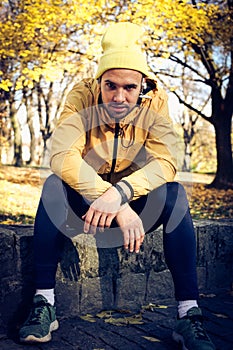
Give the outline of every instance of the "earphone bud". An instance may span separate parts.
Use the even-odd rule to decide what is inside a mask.
[[[142,84],[142,91],[147,89],[147,84],[145,79],[143,77]]]
[[[141,98],[152,99],[152,97],[147,95],[146,93],[147,87],[147,83],[145,79],[143,77],[142,83],[142,87],[139,97]]]

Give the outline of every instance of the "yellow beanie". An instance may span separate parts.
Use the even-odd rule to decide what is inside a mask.
[[[130,69],[138,71],[142,73],[146,76],[153,79],[154,77],[153,73],[150,72],[147,63],[145,54],[141,50],[140,40],[144,31],[142,28],[135,24],[126,22],[120,22],[112,25],[108,28],[103,37],[101,43],[103,50],[103,54],[100,59],[96,75],[97,80],[104,72],[110,69],[119,68]]]

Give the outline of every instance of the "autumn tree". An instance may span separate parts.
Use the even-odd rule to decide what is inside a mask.
[[[65,2],[61,0],[36,0],[32,2],[24,0],[7,0],[1,2],[0,13],[1,22],[0,33],[0,56],[1,60],[0,75],[1,102],[7,106],[9,116],[14,137],[14,165],[22,165],[22,141],[20,127],[17,113],[22,102],[26,105],[27,120],[32,140],[33,136],[32,113],[36,94],[40,94],[37,105],[40,109],[42,98],[46,115],[44,124],[40,122],[42,136],[44,140],[51,134],[50,125],[51,98],[54,84],[63,83],[67,75],[74,77],[81,68],[80,57],[85,50],[85,36],[88,31],[88,21],[99,11],[94,6],[90,7],[86,1],[82,0]]]
[[[126,20],[131,19],[147,27],[149,35],[146,47],[150,52],[151,65],[155,73],[159,76],[164,75],[175,76],[174,85],[169,88],[176,94],[180,102],[214,126],[216,137],[217,161],[217,169],[215,179],[211,185],[218,188],[233,187],[233,169],[231,139],[231,130],[233,106],[233,0],[223,1],[189,1],[181,0],[177,2],[169,0],[147,1],[140,0],[136,2],[130,2],[128,9],[122,17]],[[205,87],[206,100],[210,99],[211,108],[210,113],[201,111],[198,105],[191,104],[187,101],[177,86],[177,78],[181,71],[181,67],[185,68],[188,80],[191,72],[193,77],[192,84],[200,87]],[[156,58],[162,57],[170,63],[166,66],[166,71],[161,70],[156,67]]]
[[[233,0],[213,1],[209,0],[197,1],[181,0],[177,1],[169,0],[152,0],[110,1],[99,14],[99,21],[105,25],[110,21],[130,21],[140,24],[146,28],[148,35],[144,37],[145,47],[151,67],[160,80],[165,76],[174,79],[169,88],[177,97],[180,103],[189,109],[193,115],[201,117],[214,126],[217,155],[217,169],[214,181],[211,186],[218,188],[233,187],[233,168],[231,138],[231,131],[233,104]],[[192,100],[188,100],[180,87],[182,79],[188,80],[194,92]],[[164,70],[157,67],[158,57],[164,60]]]
[[[152,70],[156,73],[159,78],[166,75],[175,80],[170,87],[181,103],[213,125],[216,133],[217,163],[217,170],[215,179],[212,185],[218,187],[225,187],[232,186],[233,172],[230,134],[233,105],[232,97],[233,93],[233,62],[232,45],[233,37],[232,14],[233,0],[223,1],[167,0],[109,1],[99,0],[87,2],[86,1],[34,0],[32,4],[25,0],[4,0],[1,5],[0,12],[2,23],[0,30],[1,81],[0,86],[8,95],[9,108],[18,108],[17,98],[23,95],[23,89],[27,87],[27,98],[41,81],[45,79],[48,85],[62,80],[66,71],[71,74],[77,74],[77,62],[84,52],[86,57],[92,60],[97,60],[99,51],[95,49],[100,42],[98,34],[102,34],[104,28],[109,21],[131,21],[142,25],[146,28],[148,35],[144,37],[145,45]],[[195,91],[204,91],[206,102],[210,98],[210,113],[198,104],[199,97],[197,92],[191,102],[187,101],[177,82],[181,78],[182,72],[183,67],[187,78],[195,87]],[[163,59],[165,69],[158,68],[156,63],[159,58]],[[40,96],[40,100],[47,104],[49,95]],[[12,120],[12,126],[16,125],[13,109],[11,116]],[[88,57],[87,52],[91,43],[93,47],[92,52]],[[48,124],[47,135],[51,132]],[[15,129],[15,140],[17,140],[17,134]]]

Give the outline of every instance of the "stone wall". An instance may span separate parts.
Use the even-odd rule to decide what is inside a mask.
[[[136,309],[145,303],[154,302],[166,298],[173,297],[173,285],[170,273],[164,260],[161,229],[147,235],[139,255],[126,253],[122,248],[105,248],[100,244],[96,245],[96,240],[92,235],[80,234],[73,238],[73,242],[67,238],[62,260],[57,273],[57,280],[56,293],[58,309],[61,315],[95,312],[101,309],[120,308],[127,308]],[[1,306],[0,313],[4,314],[4,306],[9,305],[13,308],[17,303],[33,294],[32,240],[33,226],[12,226],[0,225],[0,279],[1,283],[0,290],[0,300]],[[221,289],[230,289],[233,281],[233,221],[202,221],[195,222],[195,226],[197,241],[197,265],[200,293],[206,293],[215,292]]]

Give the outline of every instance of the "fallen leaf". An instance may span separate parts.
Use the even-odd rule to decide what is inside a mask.
[[[227,316],[223,314],[216,314],[214,313],[212,314],[219,318],[228,319],[228,316]]]
[[[142,318],[141,315],[134,315],[136,316],[128,317],[116,318],[112,317],[110,318],[105,320],[106,323],[108,323],[112,324],[116,326],[122,326],[132,324],[143,324]]]
[[[167,309],[168,307],[168,306],[156,304],[150,303],[148,305],[142,306],[143,311],[144,310],[148,310],[153,312],[155,308],[156,309]]]
[[[216,297],[216,294],[210,293],[211,294],[206,294],[202,293],[201,292],[200,297],[207,298],[212,298]]]
[[[113,311],[111,310],[107,310],[109,311],[103,311],[99,313],[96,314],[96,318],[97,317],[102,319],[103,318],[108,318],[112,316]]]
[[[158,339],[153,337],[143,336],[142,335],[143,338],[152,342],[160,342],[162,341]]]
[[[92,323],[96,322],[96,321],[93,315],[89,314],[84,315],[79,317],[85,321],[92,322]]]

